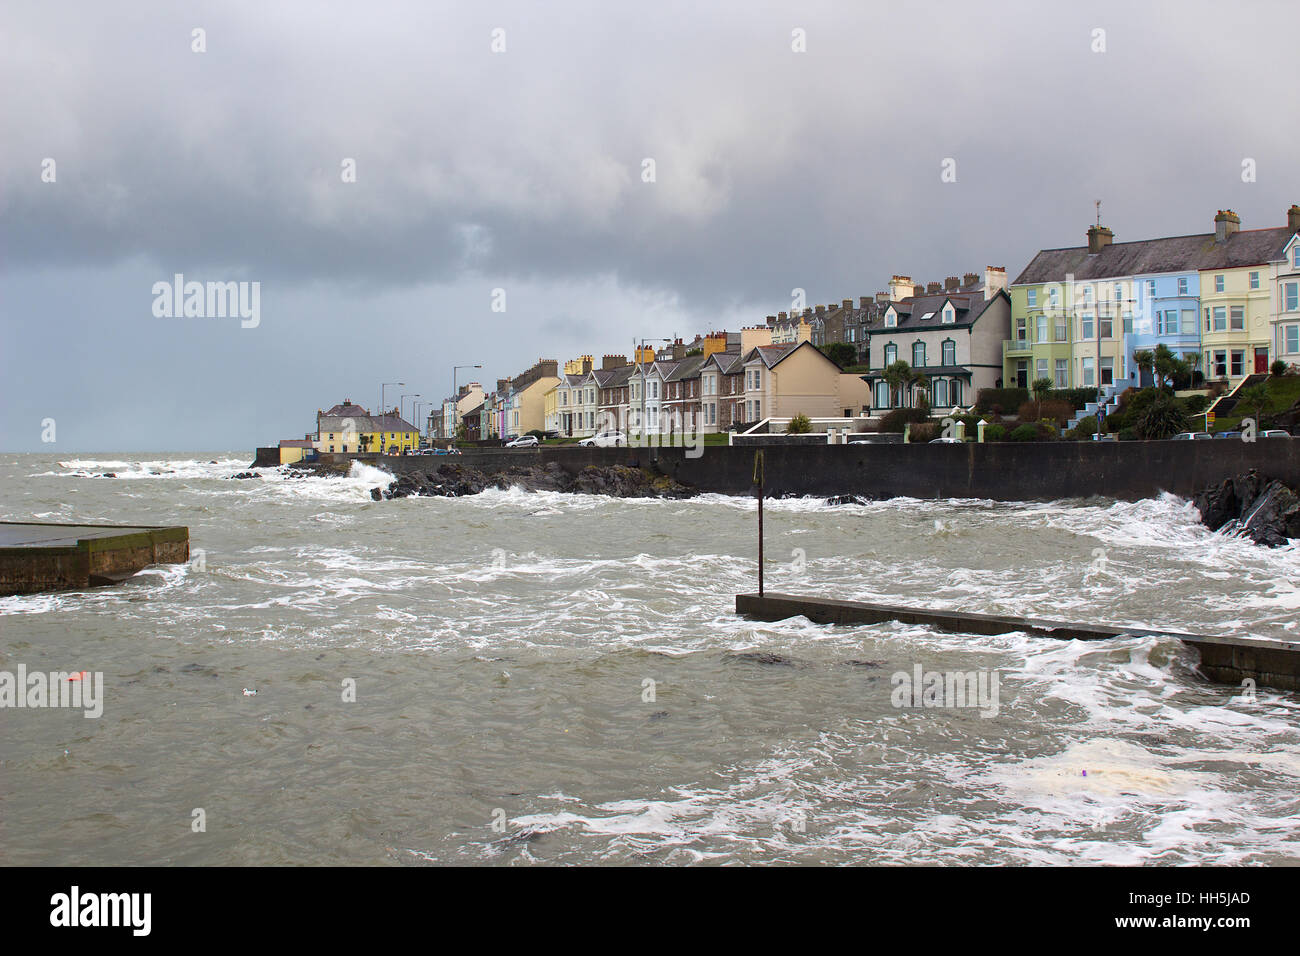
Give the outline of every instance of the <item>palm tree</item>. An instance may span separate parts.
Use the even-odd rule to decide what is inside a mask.
[[[1139,349],[1134,352],[1132,357],[1135,365],[1141,373],[1145,371],[1154,375],[1154,366],[1155,356],[1151,350],[1143,349]]]
[[[1037,402],[1037,413],[1036,418],[1041,420],[1041,407],[1043,399],[1050,393],[1053,387],[1053,382],[1046,377],[1037,379],[1032,383],[1031,388],[1033,395]]]
[[[909,364],[902,360],[898,360],[884,368],[883,377],[889,388],[891,397],[898,394],[900,401],[907,396],[907,387],[914,382],[916,375]]]
[[[1187,362],[1174,354],[1163,342],[1156,347],[1153,358],[1153,365],[1155,373],[1157,387],[1163,389],[1166,379],[1170,381],[1171,391],[1174,380],[1178,377],[1187,375],[1190,371],[1190,367]]]

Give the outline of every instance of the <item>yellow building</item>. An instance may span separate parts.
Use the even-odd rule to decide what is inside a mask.
[[[504,433],[501,437],[508,439],[521,436],[533,431],[545,431],[547,422],[546,409],[546,397],[561,381],[558,375],[558,362],[554,359],[541,359],[534,366],[511,381],[504,399]]]
[[[1279,266],[1284,260],[1286,244],[1293,234],[1289,229],[1240,230],[1240,219],[1232,210],[1216,214],[1216,240],[1209,255],[1211,263],[1200,268],[1201,340],[1205,374],[1208,379],[1227,379],[1234,385],[1247,375],[1267,372],[1272,358],[1273,318],[1272,285]]]
[[[859,375],[842,373],[838,366],[810,343],[806,341],[795,344],[758,346],[743,355],[744,385],[743,421],[757,422],[767,418],[790,418],[801,413],[813,418],[853,417],[864,414],[870,403],[869,388]]]
[[[315,447],[312,438],[302,440],[281,440],[279,444],[279,461],[281,465],[291,464],[302,460],[308,451]]]
[[[326,411],[318,411],[316,436],[314,442],[315,448],[321,453],[360,453],[401,454],[406,451],[418,449],[420,440],[418,427],[402,419],[397,411],[373,417],[365,408],[346,401]]]

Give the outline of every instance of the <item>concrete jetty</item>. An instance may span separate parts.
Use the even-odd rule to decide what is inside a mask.
[[[1036,636],[1066,640],[1102,640],[1125,636],[1160,636],[1176,638],[1195,648],[1200,654],[1200,671],[1210,680],[1237,685],[1249,678],[1258,685],[1293,691],[1300,690],[1300,642],[1194,634],[1163,629],[1149,629],[1100,624],[1081,624],[1034,618],[1024,618],[847,601],[767,592],[736,595],[736,612],[742,616],[771,622],[801,615],[818,624],[861,625],[892,621],[933,627],[945,631],[983,635],[1023,632]]]
[[[117,583],[154,564],[183,563],[189,560],[189,531],[183,526],[135,526],[10,522],[0,522],[0,596],[85,588]]]

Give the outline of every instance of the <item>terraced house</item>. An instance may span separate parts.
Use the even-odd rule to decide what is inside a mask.
[[[1273,282],[1277,304],[1274,316],[1272,336],[1275,357],[1292,366],[1300,366],[1300,235],[1300,205],[1293,205],[1288,211],[1288,224],[1294,235],[1284,250],[1284,259]]]
[[[1085,246],[1041,250],[1011,285],[1012,333],[1004,346],[1003,375],[1007,385],[1029,387],[1035,379],[1049,378],[1057,388],[1099,387],[1107,398],[1132,385],[1149,384],[1150,378],[1131,361],[1135,352],[1163,344],[1209,378],[1235,383],[1256,370],[1265,371],[1286,335],[1280,304],[1291,243],[1300,224],[1300,212],[1292,206],[1286,227],[1242,231],[1239,218],[1232,210],[1218,211],[1214,232],[1115,244],[1111,230],[1099,224],[1089,227]]]
[[[886,378],[886,368],[901,360],[925,379],[921,387],[935,411],[949,410],[971,404],[979,388],[997,386],[1003,377],[1003,345],[1011,330],[1011,300],[1006,290],[1006,269],[989,266],[982,280],[967,272],[965,286],[952,276],[943,283],[932,283],[921,293],[908,276],[897,275],[891,278],[888,304],[883,303],[863,324],[870,371],[861,378],[871,387],[870,407],[873,415],[913,402],[913,388],[895,389]]]

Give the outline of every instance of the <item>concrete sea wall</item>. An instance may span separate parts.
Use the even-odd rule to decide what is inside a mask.
[[[1247,441],[1223,439],[1208,441],[1003,443],[875,445],[773,445],[763,448],[767,494],[824,496],[855,494],[869,497],[978,498],[997,500],[1038,500],[1098,496],[1132,501],[1168,492],[1188,498],[1208,486],[1250,470],[1300,488],[1300,438]],[[698,458],[688,458],[683,448],[588,448],[573,446],[544,446],[531,449],[467,449],[461,456],[365,457],[390,471],[431,471],[448,461],[487,471],[514,466],[540,466],[553,461],[572,474],[587,466],[637,465],[649,467],[705,492],[739,495],[751,493],[755,448],[707,445]]]

